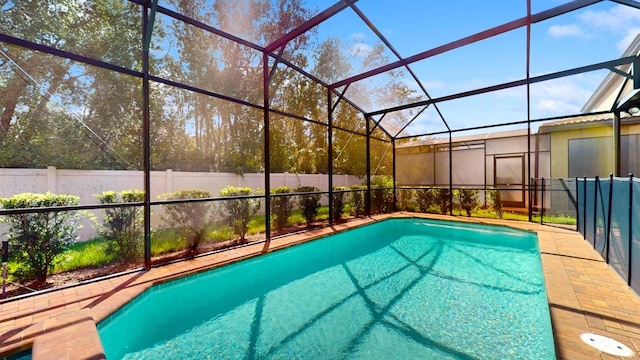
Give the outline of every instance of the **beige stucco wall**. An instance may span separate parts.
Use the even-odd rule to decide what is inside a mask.
[[[570,139],[578,139],[602,137],[612,137],[612,126],[604,126],[600,127],[591,127],[569,130],[551,132],[551,178],[564,178],[568,177],[569,165],[568,143]],[[622,126],[621,131],[621,135],[640,134],[640,124]],[[607,162],[608,173],[614,173],[613,167],[612,150],[604,160]],[[598,162],[598,159],[593,160]]]

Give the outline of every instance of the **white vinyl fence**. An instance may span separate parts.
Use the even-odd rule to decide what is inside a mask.
[[[0,197],[8,197],[22,193],[50,193],[76,195],[80,197],[80,204],[85,205],[100,204],[94,195],[104,191],[143,190],[143,171],[109,170],[72,170],[49,167],[45,169],[24,169],[0,168]],[[150,194],[152,201],[157,199],[161,194],[182,190],[190,190],[195,189],[208,191],[215,196],[228,185],[236,187],[249,187],[253,189],[264,189],[264,173],[254,173],[239,175],[228,173],[182,172],[167,170],[165,171],[151,171]],[[300,174],[278,173],[271,174],[270,183],[272,188],[286,186],[294,188],[300,186],[313,186],[328,192],[328,174]],[[96,223],[101,223],[103,217],[102,210],[91,211],[96,220],[85,219],[79,232],[80,240],[89,240],[97,235]],[[355,176],[347,175],[333,175],[333,186],[348,186],[361,184],[363,180]],[[160,224],[161,210],[153,208],[152,225]],[[7,228],[0,228],[0,234],[4,234]]]

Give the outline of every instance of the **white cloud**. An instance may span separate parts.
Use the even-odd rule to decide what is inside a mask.
[[[372,51],[372,47],[371,46],[361,42],[356,42],[350,46],[349,51],[352,55],[360,57],[365,57]]]
[[[566,36],[580,37],[607,36],[611,35],[620,39],[615,43],[621,53],[625,50],[635,37],[640,31],[640,10],[627,6],[618,4],[606,10],[588,10],[581,12],[577,15],[578,22],[573,24],[555,25],[550,26],[548,30],[548,34],[553,37],[568,37]]]
[[[626,34],[627,30],[631,27],[638,26],[640,23],[640,11],[628,6],[621,5],[617,5],[606,11],[594,11],[588,10],[581,13],[578,16],[584,23],[596,29],[603,30],[610,32]]]
[[[627,29],[627,33],[616,45],[621,54],[622,53],[627,49],[634,39],[640,32],[640,26],[636,27],[634,27]]]
[[[365,41],[366,35],[365,34],[361,32],[356,32],[358,33],[352,33],[351,35],[351,39],[353,42],[360,43]]]
[[[584,79],[578,78],[562,78],[531,85],[532,114],[532,118],[556,116],[579,113],[584,103],[588,100],[592,93],[588,90],[579,82]]]
[[[554,25],[549,28],[549,34],[554,37],[577,36],[581,37],[586,35],[585,34],[582,27],[576,24],[572,24],[568,25]]]
[[[627,6],[621,5],[617,5],[607,10],[597,11],[588,10],[577,15],[584,27],[588,27],[591,32],[596,33],[608,33],[621,38],[616,44],[618,50],[622,53],[637,35],[640,31],[640,10]]]

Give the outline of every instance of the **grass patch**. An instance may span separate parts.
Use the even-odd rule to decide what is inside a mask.
[[[183,249],[187,246],[186,240],[182,238],[176,229],[169,228],[171,229],[159,229],[154,231],[151,237],[151,256],[157,256],[172,252],[179,251]]]
[[[107,242],[100,238],[95,239],[84,242],[75,243],[62,253],[59,258],[54,267],[53,273],[58,273],[78,269],[90,267],[106,265],[111,263],[114,261],[114,257],[106,253]]]
[[[561,214],[559,215],[544,215],[544,223],[568,225],[576,225],[576,218],[566,215]],[[471,217],[491,218],[495,219],[499,218],[492,209],[482,209],[478,208],[473,211]],[[528,221],[528,214],[509,212],[503,212],[503,219],[505,220]],[[452,213],[457,216],[462,216],[466,217],[466,213],[455,208]],[[532,222],[540,222],[540,215],[532,215]]]

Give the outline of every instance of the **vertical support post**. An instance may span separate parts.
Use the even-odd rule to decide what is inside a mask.
[[[526,41],[526,80],[527,102],[527,167],[528,173],[525,179],[531,178],[531,107],[530,84],[530,70],[531,48],[531,0],[526,0],[527,12]],[[531,188],[530,183],[527,188],[528,196],[528,221],[532,222],[533,209]],[[538,167],[538,161],[536,161],[536,167]],[[541,212],[541,223],[543,215]],[[536,156],[539,154],[536,150]]]
[[[395,138],[393,138],[392,140],[391,138],[392,146],[392,167],[393,189],[393,197],[394,211],[398,210],[397,201],[397,196],[396,175],[396,145]]]
[[[614,111],[613,124],[613,156],[614,172],[615,176],[621,176],[621,130],[620,111]]]
[[[576,232],[580,232],[580,225],[581,225],[579,208],[580,206],[580,197],[578,185],[578,178],[576,175],[575,179],[576,189]]]
[[[593,223],[594,228],[593,233],[593,239],[594,239],[593,243],[594,249],[596,249],[597,235],[597,202],[599,187],[599,176],[595,176],[594,191],[594,202]]]
[[[530,201],[535,198],[536,200],[535,202],[537,206],[537,194],[538,188],[537,179],[531,178],[530,177],[529,183],[533,185],[533,191],[535,195],[535,197],[530,197]],[[532,213],[533,205],[534,204],[531,204],[529,213]],[[532,216],[530,216],[529,219],[530,222],[532,222]]]
[[[7,266],[9,254],[9,243],[6,239],[2,241],[2,298],[5,298],[6,294],[6,288],[7,270]]]
[[[366,135],[367,133],[366,142],[366,186],[367,186],[365,194],[365,212],[368,217],[372,216],[371,215],[371,198],[372,194],[371,189],[371,159],[370,155],[371,151],[371,141],[370,134],[371,120],[369,116],[365,116],[366,122]]]
[[[270,86],[270,71],[268,61],[269,58],[267,53],[263,51],[263,112],[264,146],[263,151],[265,174],[264,182],[265,188],[265,244],[263,248],[263,252],[267,251],[270,245],[271,236],[270,209],[271,198],[270,193],[270,176],[271,172],[270,165],[270,94],[269,90]]]
[[[631,285],[632,271],[632,262],[633,256],[632,258],[633,224],[633,175],[631,172],[629,175],[629,192],[628,215],[628,275],[627,279],[628,285]]]
[[[143,149],[143,180],[144,194],[143,213],[144,235],[144,266],[147,271],[151,268],[151,215],[150,194],[151,190],[150,171],[150,108],[150,87],[149,83],[150,79],[149,72],[149,48],[152,28],[152,24],[149,20],[149,10],[147,6],[142,6],[143,15],[142,34],[144,46],[142,55],[143,77],[142,92],[143,90],[143,119],[142,123]],[[155,10],[151,9],[152,16]]]
[[[333,127],[333,116],[332,95],[331,90],[327,88],[328,119],[328,158],[328,169],[327,167],[328,175],[328,200],[329,222],[330,226],[334,224],[333,215],[333,143],[332,139]]]
[[[586,239],[586,226],[587,222],[586,218],[587,216],[586,212],[587,200],[587,179],[585,175],[583,178],[584,185],[583,190],[583,239]]]
[[[544,213],[545,207],[545,180],[543,176],[541,179],[541,187],[542,191],[541,196],[542,196],[541,200],[540,219],[540,224],[543,224]]]
[[[612,217],[613,183],[613,179],[614,175],[611,173],[609,179],[609,189],[608,204],[608,208],[606,224],[606,245],[605,260],[608,265],[609,262],[609,252],[611,237],[611,221]]]
[[[453,178],[452,180],[453,173],[452,169],[453,165],[452,156],[452,135],[450,130],[449,132],[449,185],[449,215],[453,215],[452,209],[453,207]]]

